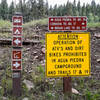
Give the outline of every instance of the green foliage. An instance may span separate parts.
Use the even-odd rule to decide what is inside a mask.
[[[48,19],[47,18],[43,18],[45,19],[34,20],[30,22],[24,24],[24,28],[25,27],[33,26],[37,24],[42,25],[47,25],[48,21]]]
[[[46,98],[49,100],[53,100],[53,96],[54,97],[52,93],[49,91],[47,92],[46,93]]]
[[[95,22],[99,22],[99,17],[98,16],[94,16],[94,20]]]
[[[97,93],[93,95],[94,99],[95,100],[99,100],[100,98],[100,94],[98,93]]]
[[[38,69],[39,73],[44,73],[44,67],[40,65],[39,64]]]
[[[0,96],[3,96],[4,92],[4,90],[1,86],[0,91]]]
[[[100,22],[96,23],[88,23],[88,27],[100,27]]]
[[[87,100],[99,100],[100,98],[100,97],[99,93],[95,93],[94,95],[91,91],[86,90],[85,95]]]
[[[93,97],[91,92],[87,90],[85,96],[86,94],[86,99],[89,100],[93,100]]]
[[[6,83],[7,92],[10,93],[11,93],[12,89],[12,79],[8,79]]]
[[[44,40],[40,40],[40,41],[44,46],[45,41]]]
[[[5,94],[6,92],[10,94],[12,90],[12,79],[7,79],[4,77],[3,76],[1,86],[3,87]],[[3,91],[3,90],[2,89],[2,91]]]
[[[11,22],[4,20],[0,20],[0,27],[3,28],[8,28],[12,26]]]
[[[38,67],[38,72],[40,73],[38,78],[40,82],[41,81],[43,81],[41,80],[45,78],[44,75],[45,77],[44,67],[40,65]]]
[[[88,20],[88,21],[93,23],[94,21],[94,17],[92,13],[89,13]]]
[[[24,83],[22,85],[22,91],[25,96],[28,95],[28,91],[29,93],[28,89]]]
[[[5,87],[6,81],[6,77],[3,77],[2,79],[1,86],[4,87]]]

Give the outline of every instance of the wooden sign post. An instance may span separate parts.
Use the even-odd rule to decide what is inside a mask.
[[[17,12],[13,17],[12,20],[13,24],[13,28],[12,35],[13,33],[12,42],[12,48],[13,46],[12,51],[12,66],[13,76],[12,74],[13,82],[13,95],[17,97],[20,96],[21,96],[21,77],[22,63],[22,49],[21,51],[22,47],[22,28],[23,18],[20,13]]]
[[[72,91],[72,82],[70,81],[72,81],[71,77],[63,77],[63,93],[71,93]]]

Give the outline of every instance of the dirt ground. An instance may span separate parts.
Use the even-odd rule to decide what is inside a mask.
[[[72,80],[72,87],[73,87],[81,93],[83,95],[74,96],[68,100],[91,100],[87,97],[90,96],[94,98],[93,94],[98,94],[100,91],[100,71],[100,28],[90,28],[86,31],[90,32],[91,36],[91,76],[87,77],[83,77],[79,78],[80,77],[74,78]],[[23,46],[23,67],[24,65],[23,72],[24,76],[23,77],[23,81],[24,79],[24,78],[28,79],[30,78],[26,75],[24,74],[29,73],[34,73],[35,77],[39,77],[38,76],[41,72],[39,73],[37,69],[37,65],[38,66],[42,65],[43,69],[45,69],[45,32],[49,32],[47,30],[47,26],[43,26],[37,25],[33,27],[31,27],[28,29],[24,29],[24,40],[32,40],[41,41],[41,44],[31,45]],[[7,70],[6,70],[8,66],[8,69],[11,73],[10,68],[11,70],[11,54],[12,48],[11,46],[3,45],[5,46],[0,46],[0,86],[2,86],[2,81],[3,77],[10,78],[11,78],[11,75],[6,75]],[[44,79],[42,76],[41,82],[40,84],[39,82],[37,86],[41,84],[42,82],[42,87],[46,88],[50,86],[46,86],[53,82],[53,87],[56,89],[50,91],[52,91],[53,92],[54,90],[57,95],[57,91],[60,96],[63,96],[61,93],[62,89],[62,82],[59,88],[55,88],[55,86],[60,78],[54,79],[47,79],[44,75]],[[95,100],[100,100],[100,97],[95,98],[97,99],[92,99]],[[60,97],[59,98],[58,100],[65,100]],[[51,88],[49,88],[44,91],[49,91],[50,89]],[[42,100],[50,100],[45,98],[45,99]],[[57,99],[49,99],[51,100],[55,100]],[[43,90],[42,88],[41,92],[45,90]],[[41,99],[37,99],[35,100],[39,100]],[[45,81],[45,82],[42,81],[46,80]],[[34,94],[36,94],[35,91]],[[55,81],[56,79],[56,83]],[[35,84],[37,84],[36,82]],[[34,38],[35,37],[37,38]],[[77,99],[74,99],[75,98]]]

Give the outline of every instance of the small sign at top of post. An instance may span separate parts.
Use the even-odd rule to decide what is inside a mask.
[[[21,19],[23,19],[22,16],[13,16],[13,20],[12,18],[13,22],[13,25],[16,26],[21,26],[22,27],[23,20]]]

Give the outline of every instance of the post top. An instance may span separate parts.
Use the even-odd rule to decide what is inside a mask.
[[[14,15],[22,16],[21,15],[23,14],[20,12],[15,12]]]

